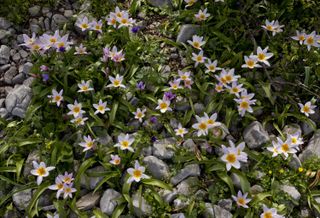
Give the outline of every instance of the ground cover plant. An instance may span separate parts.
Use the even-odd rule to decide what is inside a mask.
[[[23,118],[1,119],[0,164],[0,215],[6,217],[219,217],[317,217],[320,213],[319,169],[320,159],[319,105],[320,57],[319,15],[320,7],[317,1],[295,0],[274,1],[244,0],[204,1],[194,0],[150,1],[136,0],[105,3],[92,0],[80,2],[91,7],[80,10],[56,31],[24,34],[22,46],[31,53],[33,66],[29,75],[33,78],[31,102]]]

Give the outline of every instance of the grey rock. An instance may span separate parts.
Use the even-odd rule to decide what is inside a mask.
[[[291,162],[290,160],[289,165],[292,169],[297,170],[300,166],[301,168],[302,164],[300,160],[296,154],[293,154],[292,157]]]
[[[24,58],[28,57],[28,53],[24,50],[19,50],[19,53],[22,58]]]
[[[288,135],[292,135],[298,133],[299,133],[300,136],[302,133],[300,126],[297,124],[288,124],[290,125],[286,125],[283,129],[282,132],[284,133],[282,134]]]
[[[9,114],[9,113],[6,108],[0,108],[0,117],[3,118],[8,118]]]
[[[37,5],[36,5],[32,7],[31,7],[28,9],[29,13],[32,17],[35,17],[40,15],[41,7]]]
[[[148,3],[155,7],[166,7],[171,6],[171,0],[148,0]]]
[[[6,39],[5,38],[9,35],[11,34],[5,30],[0,29],[0,40]]]
[[[160,193],[160,194],[164,201],[168,203],[169,205],[178,195],[177,190],[175,189],[172,191],[164,189],[165,190],[161,190]]]
[[[65,10],[64,12],[64,16],[67,18],[69,18],[73,16],[73,11],[71,10]]]
[[[7,96],[5,102],[6,108],[9,112],[13,111],[14,107],[18,107],[25,111],[26,111],[29,104],[31,100],[32,92],[30,88],[24,85],[22,85],[18,87],[13,89]]]
[[[34,23],[30,24],[30,29],[32,33],[37,33],[37,34],[41,32],[41,28],[38,24]]]
[[[297,189],[293,186],[289,185],[281,185],[280,188],[281,190],[289,195],[293,199],[297,201],[300,199],[301,195]]]
[[[226,136],[230,136],[230,133],[226,125],[222,123],[221,122],[220,126],[219,126],[212,128],[211,132],[212,132],[214,136],[218,138],[223,140],[224,139],[227,137],[228,140],[228,137]]]
[[[311,211],[307,208],[303,208],[302,210],[301,208],[300,214],[300,218],[310,218],[311,216]]]
[[[13,66],[4,74],[4,79],[7,84],[12,84],[12,80],[14,77],[18,72],[17,73],[17,68]]]
[[[52,29],[56,29],[61,26],[68,22],[68,19],[62,15],[60,14],[54,14],[52,18],[52,20],[51,25]]]
[[[91,2],[87,0],[86,0],[81,4],[80,9],[82,11],[90,11],[91,9]]]
[[[144,156],[151,156],[152,154],[152,146],[150,146],[142,148],[141,154]]]
[[[208,192],[202,189],[198,190],[195,194],[194,193],[195,199],[200,200],[201,200],[205,199],[208,194]]]
[[[30,171],[33,169],[33,165],[32,163],[33,161],[40,162],[40,155],[39,151],[35,150],[31,152],[30,152],[24,165],[23,173],[24,177],[28,177],[26,176],[30,175]]]
[[[23,109],[19,107],[15,107],[12,111],[11,114],[14,116],[21,117],[19,118],[24,118],[25,116],[26,110]]]
[[[205,109],[204,105],[201,103],[197,103],[193,105],[195,106],[194,107],[195,113],[199,115],[199,114],[203,114],[203,113]]]
[[[5,214],[4,214],[3,218],[13,218],[22,217],[19,213],[17,209],[15,208],[11,209],[13,210],[6,210]]]
[[[178,36],[176,41],[179,42],[183,43],[187,42],[187,40],[191,39],[193,35],[197,34],[197,33],[199,30],[200,26],[198,25],[189,24],[185,24],[181,26]]]
[[[12,58],[13,61],[17,63],[17,61],[18,63],[21,58],[19,53],[16,53]]]
[[[256,194],[261,193],[265,190],[259,185],[252,185],[254,186],[250,187],[250,190],[252,194]]]
[[[228,211],[221,207],[217,205],[215,205],[213,206],[215,217],[216,218],[232,218],[232,214]]]
[[[0,101],[0,108],[4,106],[5,98],[1,98]]]
[[[223,208],[229,211],[231,211],[232,207],[232,200],[230,199],[222,199],[218,201],[218,205]]]
[[[213,207],[211,203],[205,203],[205,209],[203,213],[204,218],[215,218],[214,211]]]
[[[30,189],[28,189],[23,191],[15,193],[12,197],[14,205],[21,211],[26,209],[32,197],[32,190]]]
[[[25,79],[25,75],[21,73],[19,73],[19,74],[15,76],[12,80],[12,84],[18,84],[22,83]]]
[[[164,179],[169,177],[169,168],[167,164],[163,161],[154,156],[148,156],[143,159],[144,164],[145,164],[147,169],[151,174],[154,178],[159,179]]]
[[[161,159],[170,159],[174,156],[174,152],[172,148],[171,148],[176,142],[175,138],[168,138],[160,140],[154,142],[153,147],[153,152],[154,156],[155,156]]]
[[[29,62],[28,62],[24,64],[22,68],[22,73],[25,73],[23,74],[28,75],[30,72],[33,66],[33,64]],[[20,69],[19,70],[20,72]]]
[[[104,172],[105,170],[102,166],[98,166],[93,168],[92,168],[86,171],[86,173],[81,175],[80,182],[81,187],[85,188],[89,190],[94,190],[97,185],[103,178],[102,176],[98,177],[93,177],[86,174]]]
[[[186,178],[190,176],[200,176],[200,168],[198,164],[190,164],[192,165],[188,165],[181,170],[178,174],[171,178],[171,180],[170,180],[173,185],[175,185],[177,184]]]
[[[137,193],[135,193],[132,197],[132,203],[134,210],[135,215],[139,217],[145,217],[151,215],[152,211],[152,208],[144,198],[145,197],[141,196]]]
[[[314,133],[314,129],[313,128],[309,123],[305,122],[301,122],[300,125],[300,126],[302,130],[303,135],[308,135],[312,133],[313,131]],[[314,125],[315,127],[316,125],[316,123],[314,121],[310,120]]]
[[[183,142],[182,146],[187,149],[191,152],[194,152],[197,147],[197,146],[192,139],[187,139],[187,140]]]
[[[10,49],[9,47],[5,45],[1,45],[0,50],[0,65],[3,65],[8,63],[10,58]]]
[[[50,12],[50,8],[48,7],[43,7],[42,10],[42,14],[45,15]]]
[[[110,216],[111,216],[113,212],[117,205],[116,199],[117,200],[120,196],[121,198],[121,194],[118,192],[112,189],[107,189],[103,194],[103,195],[100,201],[100,208],[102,212]]]
[[[4,18],[5,17],[0,17],[0,29],[5,29],[5,30],[12,26],[12,23]]]
[[[51,29],[50,20],[49,18],[45,18],[44,23],[45,30],[48,31]]]
[[[184,213],[177,213],[175,214],[171,214],[171,218],[185,218],[185,217]]]
[[[81,210],[87,210],[91,209],[98,203],[100,198],[100,194],[99,193],[95,193],[91,192],[81,197],[76,203],[77,208]]]
[[[177,188],[177,193],[183,195],[187,196],[195,193],[197,190],[199,186],[199,179],[196,177],[190,177],[185,180],[184,180],[177,185],[176,190]]]
[[[180,210],[188,206],[189,204],[190,203],[186,201],[178,198],[179,199],[175,199],[173,202],[174,211],[175,210]]]
[[[250,124],[250,125],[246,127],[243,133],[243,136],[246,143],[248,147],[252,149],[259,148],[264,144],[268,142],[270,139],[268,134],[261,124],[257,121],[255,121]]]
[[[3,73],[9,69],[11,65],[10,64],[6,64],[1,66],[0,67],[0,73]]]
[[[240,179],[240,178],[237,174],[233,173],[232,172],[231,177],[232,181],[235,186],[239,189],[241,188]]]
[[[320,130],[317,130],[314,134],[310,140],[308,144],[303,151],[299,156],[299,160],[300,158],[301,162],[303,162],[313,157],[320,157]]]
[[[28,86],[26,87],[31,87],[32,84],[35,79],[36,78],[31,77],[27,78],[27,79],[23,81],[23,85]]]
[[[105,135],[100,135],[97,139],[98,142],[103,145],[108,145],[113,142],[112,137],[107,133],[103,134]]]

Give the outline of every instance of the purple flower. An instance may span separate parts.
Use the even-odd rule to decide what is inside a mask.
[[[43,72],[48,71],[49,70],[48,66],[44,65],[41,65],[40,67],[40,71]]]
[[[141,28],[140,26],[135,26],[134,27],[133,26],[131,30],[133,33],[137,33]]]
[[[171,92],[165,92],[164,95],[164,99],[171,101],[172,100],[177,96]]]
[[[157,123],[158,120],[156,120],[158,119],[154,116],[150,118],[150,122],[154,124]]]
[[[49,80],[49,74],[44,73],[46,74],[42,74],[42,80],[45,82]]]
[[[137,89],[142,90],[146,89],[145,88],[145,84],[141,81],[136,85]]]
[[[157,141],[157,139],[154,135],[153,137],[152,135],[151,140],[153,142]]]
[[[59,47],[58,50],[60,52],[65,52],[66,50],[66,48],[62,46],[63,47]]]

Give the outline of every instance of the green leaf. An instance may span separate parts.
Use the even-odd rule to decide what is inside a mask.
[[[266,198],[272,196],[272,194],[268,192],[264,192],[266,193],[260,193],[254,196],[253,201],[252,199],[251,205],[260,204],[261,202],[262,201]]]
[[[93,210],[93,214],[94,214],[96,218],[107,218],[109,217],[105,214],[99,209],[95,209]]]
[[[114,211],[112,215],[112,218],[117,218],[121,215],[124,210],[126,206],[126,204],[121,204],[117,206]]]
[[[218,172],[217,174],[220,179],[226,183],[229,187],[232,194],[235,195],[235,191],[232,180],[231,179],[227,174],[226,172]]]
[[[153,179],[142,179],[142,183],[146,184],[147,185],[156,186],[164,189],[171,190],[172,190],[172,189],[171,185],[165,183],[159,180]]]
[[[96,188],[95,188],[93,193],[94,193],[106,182],[110,179],[117,176],[120,176],[118,172],[112,172],[110,173],[106,176],[97,184]]]
[[[44,183],[39,186],[38,186],[37,190],[33,195],[31,200],[26,210],[28,215],[32,217],[38,213],[38,211],[34,210],[35,204],[36,204],[38,199],[41,195],[49,186],[50,185],[49,182],[46,182]]]
[[[233,169],[232,171],[238,175],[240,179],[240,183],[241,187],[243,193],[249,193],[250,191],[250,187],[251,187],[249,182],[246,176],[241,171]]]
[[[75,178],[75,185],[77,190],[80,190],[80,179],[82,174],[85,173],[86,170],[93,165],[96,161],[92,158],[85,160],[81,165],[79,168],[79,169]]]
[[[119,102],[117,101],[115,101],[112,106],[111,112],[110,114],[109,121],[110,125],[112,125],[115,119],[115,118],[119,104]]]

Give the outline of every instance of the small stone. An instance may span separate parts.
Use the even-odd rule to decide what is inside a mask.
[[[33,66],[33,64],[29,62],[28,62],[24,64],[22,69],[22,73],[25,73],[23,74],[28,75],[30,72]]]
[[[230,199],[222,199],[218,201],[218,205],[223,208],[229,211],[231,211],[232,207],[232,200]]]
[[[41,31],[41,27],[37,24],[34,23],[30,24],[30,29],[32,33],[40,33]]]
[[[80,183],[81,187],[85,188],[89,190],[94,190],[99,182],[104,178],[102,176],[96,177],[91,176],[84,174],[82,174],[80,178]],[[92,168],[86,171],[88,174],[93,173],[105,172],[105,171],[104,167],[100,166],[98,166],[93,168]]]
[[[85,195],[80,198],[76,203],[77,208],[81,210],[88,210],[93,208],[99,201],[100,197],[99,193],[95,193],[91,192],[91,193]]]
[[[73,15],[73,11],[71,10],[65,10],[64,12],[64,16],[68,18],[72,17]]]
[[[247,146],[251,149],[260,148],[263,144],[267,143],[270,139],[268,134],[263,127],[258,121],[255,121],[250,124],[250,125],[246,127],[243,133],[243,136]]]
[[[134,210],[135,215],[139,217],[145,217],[151,215],[152,211],[152,208],[147,202],[144,198],[145,197],[141,196],[137,193],[135,193],[132,197],[132,203]]]
[[[20,192],[14,193],[12,197],[14,205],[19,209],[17,210],[25,210],[28,206],[31,200],[32,196],[32,191],[31,189],[27,189],[25,190]]]
[[[4,18],[5,17],[0,17],[0,29],[2,29],[6,30],[13,25],[12,24],[12,23]]]
[[[25,116],[26,110],[23,109],[19,107],[15,107],[12,111],[11,114],[14,116],[21,117],[19,118],[24,118]]]
[[[232,218],[232,214],[228,211],[221,207],[217,205],[215,205],[213,206],[215,217],[216,218]]]
[[[197,103],[195,104],[194,105],[194,109],[196,114],[201,115],[202,115],[205,109],[204,105],[201,103]]]
[[[148,3],[155,7],[166,7],[171,6],[171,0],[148,0]]]
[[[178,184],[180,182],[186,178],[190,176],[200,176],[200,168],[198,164],[192,164],[188,165],[179,172],[178,174],[171,178],[171,183],[174,185]]]
[[[300,126],[302,130],[303,135],[306,135],[304,136],[311,134],[313,131],[314,133],[314,130],[312,126],[308,123],[304,121],[305,122],[302,122],[301,121]],[[315,127],[316,125],[316,123],[314,121],[310,120],[314,125]]]
[[[21,58],[19,53],[16,53],[12,58],[13,61],[17,63],[18,61],[19,63],[20,58]]]
[[[177,42],[186,43],[187,41],[187,40],[191,39],[193,35],[195,35],[198,31],[200,27],[199,25],[187,24],[185,24],[181,26],[179,33],[177,37]]]
[[[111,216],[113,212],[117,205],[117,201],[116,200],[121,197],[121,194],[118,192],[112,189],[107,189],[103,194],[103,195],[100,201],[100,207],[101,211],[109,216]]]
[[[9,113],[6,108],[0,108],[0,117],[3,118],[7,118],[9,115]]]
[[[282,129],[283,134],[288,135],[292,135],[298,133],[299,133],[300,136],[302,133],[300,126],[297,124],[289,124],[291,125],[286,125],[283,129],[283,131]]]
[[[183,195],[187,196],[195,193],[199,187],[199,179],[196,177],[190,177],[185,180],[184,180],[177,185],[177,193]]]
[[[178,198],[179,199],[175,199],[173,202],[174,208],[174,210],[180,210],[188,206],[189,204],[189,202],[187,202],[184,200],[182,200]]]
[[[315,157],[320,158],[320,130],[317,130],[312,137],[307,145],[299,156],[299,160],[300,158],[301,162],[303,162],[313,157]]]
[[[177,213],[175,214],[171,214],[171,218],[185,218],[185,217],[184,213]]]
[[[4,39],[11,33],[9,33],[5,30],[0,29],[0,40]]]
[[[254,186],[250,187],[250,190],[252,194],[258,194],[263,192],[265,190],[259,185],[252,185]]]
[[[44,22],[44,26],[46,31],[50,31],[51,27],[50,23],[50,19],[49,18],[45,18]]]
[[[31,7],[28,9],[29,13],[32,17],[35,17],[40,15],[41,7],[37,5],[36,5],[32,7]]]
[[[197,146],[192,139],[187,139],[187,140],[183,142],[182,146],[187,149],[191,152],[194,152],[197,147]]]
[[[297,201],[299,201],[299,200],[301,196],[301,195],[297,189],[293,186],[289,185],[284,185],[280,186],[280,189],[284,192],[288,194],[293,199]]]
[[[0,73],[3,73],[7,71],[11,66],[10,64],[6,64],[1,66],[0,67]]]
[[[21,73],[19,73],[19,74],[15,76],[12,80],[12,84],[21,84],[25,79],[25,75]]]
[[[4,77],[5,83],[10,84],[12,84],[12,80],[14,77],[18,72],[17,73],[17,68],[13,66],[4,74]]]
[[[1,45],[0,50],[0,65],[3,65],[8,63],[10,58],[10,49],[9,47],[5,45]]]
[[[60,14],[54,14],[52,18],[51,27],[54,29],[56,29],[61,26],[68,22],[68,19],[62,15]]]
[[[302,210],[301,208],[300,217],[301,218],[310,218],[311,216],[311,211],[307,208],[303,208]]]
[[[32,83],[34,82],[35,78],[31,77],[27,78],[27,79],[23,81],[23,85],[28,86],[26,87],[31,87]]]
[[[19,53],[22,58],[24,58],[28,57],[28,53],[24,50],[19,50]]]
[[[168,138],[164,139],[157,141],[153,144],[153,152],[154,156],[155,156],[161,159],[170,159],[173,157],[174,153],[173,149],[171,148],[170,147],[175,144],[176,144],[176,139],[174,138]]]
[[[292,169],[296,170],[302,166],[302,164],[300,160],[296,154],[293,154],[290,163],[289,161],[289,165]]]
[[[159,194],[162,196],[163,200],[169,204],[178,196],[178,194],[175,188],[173,191],[172,191],[164,189],[165,190],[161,190]]]
[[[24,85],[22,85],[20,86],[15,88],[11,91],[9,93],[6,97],[6,98],[5,102],[6,108],[9,112],[13,111],[14,107],[18,107],[22,109],[24,111],[26,111],[29,104],[31,100],[32,92],[30,88]],[[19,114],[20,114],[21,111],[20,110],[16,112]]]
[[[205,209],[203,213],[204,218],[215,218],[214,211],[213,207],[211,203],[205,203]]]
[[[40,155],[39,151],[35,150],[31,152],[30,152],[24,165],[24,168],[23,173],[24,177],[26,177],[31,174],[30,173],[33,168],[33,166],[32,162],[34,161],[39,162],[40,160]]]
[[[143,159],[144,164],[145,164],[147,169],[151,174],[154,178],[159,179],[161,180],[169,177],[169,168],[167,164],[163,161],[154,156],[148,156]]]

